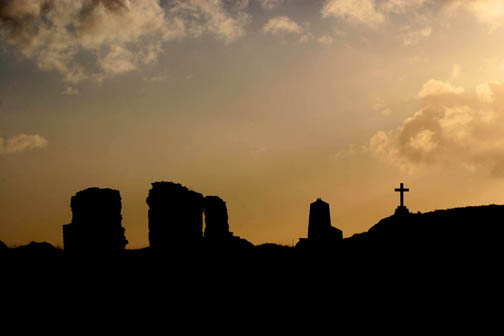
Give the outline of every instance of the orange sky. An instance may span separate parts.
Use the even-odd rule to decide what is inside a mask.
[[[7,0],[0,5],[0,213],[0,240],[11,245],[43,240],[62,245],[62,225],[71,222],[70,197],[83,188],[95,186],[119,189],[123,199],[123,222],[130,248],[147,246],[147,207],[145,200],[152,181],[176,181],[206,195],[218,195],[227,202],[231,231],[256,244],[266,242],[293,244],[307,233],[309,203],[319,197],[330,203],[332,222],[348,236],[365,230],[394,211],[400,197],[393,191],[402,181],[412,191],[405,195],[406,205],[414,212],[469,205],[504,203],[504,27],[504,2],[499,0],[449,1],[421,0],[333,0],[167,1]]]

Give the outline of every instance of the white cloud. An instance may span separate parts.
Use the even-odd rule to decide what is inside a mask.
[[[47,146],[48,142],[45,138],[37,134],[31,135],[24,134],[20,134],[9,138],[0,137],[0,154],[5,154],[25,151],[25,150],[41,148]]]
[[[379,25],[385,21],[385,17],[377,8],[374,0],[329,0],[324,5],[321,12],[323,17],[334,17],[354,23],[365,24],[363,25],[374,26]]]
[[[464,89],[460,87],[454,87],[449,83],[438,80],[432,79],[424,84],[422,88],[418,94],[418,98],[422,99],[430,96],[434,96],[452,94],[459,95],[463,93]]]
[[[197,37],[205,32],[209,32],[215,35],[226,43],[230,43],[245,35],[245,27],[250,21],[249,15],[240,10],[233,16],[225,9],[223,0],[186,0],[184,1],[177,1],[174,6],[169,9],[167,15],[169,20],[179,26],[185,36],[192,36]],[[246,7],[242,4],[237,8],[242,9]]]
[[[334,17],[352,23],[361,24],[371,27],[377,27],[386,22],[393,22],[392,17],[399,15],[408,17],[408,22],[414,26],[422,23],[425,24],[426,19],[440,18],[444,20],[448,17],[464,12],[468,13],[476,18],[478,22],[488,26],[491,32],[503,26],[504,20],[504,1],[500,0],[327,0],[322,8],[321,13],[324,18],[329,17]],[[422,39],[428,31],[424,30],[405,38],[406,44],[414,44],[416,40]],[[445,25],[450,23],[444,22]]]
[[[491,82],[483,83],[476,86],[475,90],[478,97],[482,102],[489,103],[493,103],[495,98],[494,95],[494,90],[495,86],[497,86],[501,83],[498,81],[493,81]]]
[[[264,33],[270,33],[274,35],[279,35],[287,33],[301,34],[302,30],[300,26],[295,22],[288,17],[284,16],[280,16],[272,18],[264,25],[263,30]]]
[[[501,27],[504,22],[504,2],[501,0],[452,0],[447,3],[446,9],[452,13],[460,9],[465,10],[475,16],[478,21],[483,24],[488,25],[491,31]]]
[[[430,130],[426,129],[421,131],[414,136],[409,139],[409,141],[408,145],[417,150],[425,151],[426,152],[430,152],[434,149],[436,148],[437,144],[433,141],[433,137],[435,133]]]
[[[108,51],[104,55],[99,57],[98,61],[101,67],[105,73],[118,74],[131,71],[136,69],[136,64],[135,55],[129,50],[125,48],[120,45],[112,45]]]
[[[244,27],[249,21],[248,15],[241,10],[231,9],[229,11],[222,0],[191,0],[170,2],[165,9],[157,0],[3,0],[0,9],[0,36],[4,43],[16,49],[22,56],[35,62],[41,70],[59,72],[68,83],[75,83],[87,79],[101,79],[137,69],[142,65],[156,62],[163,50],[162,43],[173,39],[187,37],[197,37],[207,32],[212,34],[226,43],[231,43],[245,34]]]
[[[418,95],[420,110],[410,117],[404,120],[398,128],[387,131],[379,131],[369,140],[369,148],[375,155],[392,164],[407,170],[434,165],[450,165],[464,167],[470,167],[474,172],[482,168],[489,171],[493,176],[504,177],[504,83],[496,81],[478,85],[474,92],[466,92],[461,88],[457,88],[448,83],[432,80],[425,84]]]
[[[334,17],[354,23],[363,24],[372,27],[378,26],[386,21],[391,14],[407,14],[419,9],[434,0],[327,0],[321,11],[323,17]]]

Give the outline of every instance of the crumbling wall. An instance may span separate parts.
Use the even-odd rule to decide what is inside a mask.
[[[231,238],[232,234],[229,232],[228,215],[226,204],[220,197],[216,196],[206,196],[204,200],[205,222],[205,231],[204,235],[205,239],[212,240],[221,240]]]
[[[148,196],[146,201],[149,207],[148,214],[149,237],[150,247],[154,249],[164,249],[178,247],[190,248],[200,243],[202,239],[204,198],[202,194],[190,190],[186,187],[176,183],[162,181],[164,182],[154,182]]]
[[[118,253],[123,251],[127,242],[124,234],[125,230],[121,225],[122,221],[121,208],[122,209],[120,191],[111,189],[90,188],[77,192],[71,199],[72,219],[71,223],[63,226],[63,240],[65,253],[69,254],[100,253]]]

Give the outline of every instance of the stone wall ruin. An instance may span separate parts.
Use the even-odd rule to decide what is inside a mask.
[[[63,225],[63,241],[65,254],[91,254],[95,253],[106,254],[113,254],[123,252],[127,243],[124,233],[125,229],[121,226],[122,221],[121,208],[122,208],[120,192],[118,190],[95,188],[86,189],[78,192],[71,198],[72,220],[70,224]]]

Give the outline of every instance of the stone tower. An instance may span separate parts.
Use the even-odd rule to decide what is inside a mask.
[[[342,238],[342,231],[332,226],[331,227],[330,211],[329,204],[318,198],[316,201],[310,204],[309,224],[308,229],[308,240],[313,241],[317,241],[321,242],[324,241],[331,242],[343,239]]]
[[[192,191],[178,183],[164,182],[154,182],[146,200],[149,207],[148,214],[149,237],[150,247],[157,250],[177,248],[191,248],[201,243],[203,235],[203,220],[204,198],[202,194]]]
[[[220,197],[216,196],[206,196],[204,200],[205,216],[205,229],[204,236],[206,240],[222,241],[222,240],[231,238],[232,234],[229,230],[228,218],[228,214],[226,204]]]
[[[63,241],[65,254],[115,254],[124,251],[125,245],[128,243],[124,234],[125,230],[121,224],[122,220],[121,209],[122,208],[120,192],[118,190],[95,188],[86,189],[78,192],[71,198],[72,220],[71,224],[63,225]]]

